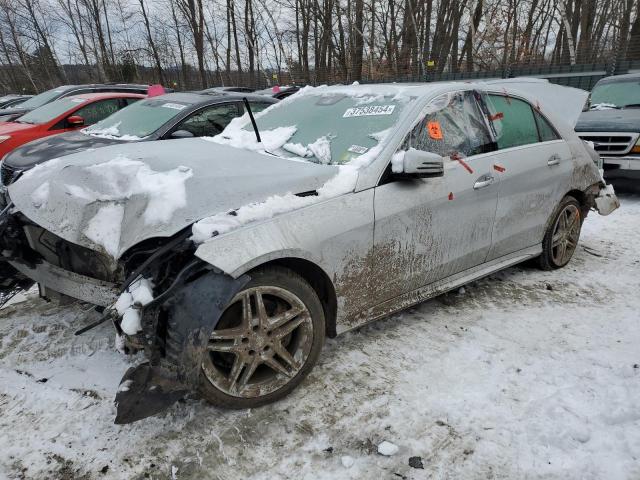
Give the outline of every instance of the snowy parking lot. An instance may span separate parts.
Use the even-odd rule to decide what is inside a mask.
[[[559,271],[543,272],[528,264],[515,267],[326,343],[319,365],[295,392],[280,403],[250,411],[224,411],[191,398],[174,406],[168,413],[125,426],[114,426],[113,396],[124,370],[141,359],[124,357],[114,350],[113,330],[108,323],[77,338],[72,332],[97,317],[85,305],[53,306],[32,295],[0,311],[0,478],[110,479],[138,478],[171,479],[405,479],[452,478],[640,479],[640,195],[621,195],[622,207],[607,218],[591,214],[584,225],[581,243],[569,266]],[[379,455],[377,446],[386,440],[399,448],[392,456]]]

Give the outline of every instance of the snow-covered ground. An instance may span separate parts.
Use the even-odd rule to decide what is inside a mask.
[[[640,479],[640,195],[622,195],[622,208],[609,217],[589,216],[577,254],[566,269],[544,273],[528,265],[516,267],[327,343],[319,364],[298,390],[278,404],[251,411],[224,411],[192,399],[177,404],[167,414],[126,426],[114,426],[113,397],[121,376],[131,361],[114,350],[112,329],[106,324],[78,338],[72,332],[96,317],[83,306],[55,307],[32,296],[0,310],[0,478],[112,479],[375,479],[479,478],[540,479]],[[399,448],[390,456],[378,454],[378,446],[386,440]],[[385,443],[381,451],[395,451]]]

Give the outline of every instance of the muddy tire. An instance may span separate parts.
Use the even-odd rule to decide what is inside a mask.
[[[583,218],[582,208],[577,200],[571,196],[565,196],[555,211],[542,241],[542,253],[538,259],[539,266],[544,270],[551,270],[561,268],[568,264],[576,250],[579,239]]]
[[[212,404],[226,408],[241,409],[258,407],[275,401],[287,395],[307,376],[318,360],[324,341],[325,319],[322,305],[315,291],[301,276],[290,270],[282,267],[269,267],[249,273],[252,279],[229,303],[212,334],[202,364],[200,394]]]

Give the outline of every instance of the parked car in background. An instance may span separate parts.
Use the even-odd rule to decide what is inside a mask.
[[[125,142],[140,141],[165,140],[179,138],[214,136],[222,132],[231,120],[243,114],[245,107],[242,99],[247,98],[254,114],[277,102],[277,100],[255,95],[242,95],[230,93],[205,94],[187,93],[173,93],[140,101],[123,109],[88,128],[36,140],[15,149],[5,156],[0,167],[0,178],[5,186],[20,174],[19,173],[47,160],[92,148],[97,148]]]
[[[269,96],[281,100],[290,96],[299,91],[303,87],[295,86],[275,86],[263,90],[257,91],[255,93]]]
[[[581,115],[575,129],[579,136],[584,140],[592,142],[595,150],[601,155],[606,178],[611,180],[622,179],[635,179],[640,180],[640,73],[607,77],[599,81],[594,87],[589,98],[586,111]]]
[[[32,95],[7,95],[0,97],[0,115],[2,109],[14,107],[24,102],[32,97]]]
[[[255,89],[250,87],[234,86],[221,86],[219,87],[213,87],[194,92],[197,93],[215,94],[219,93],[251,93],[255,92]]]
[[[235,121],[215,138],[121,144],[59,158],[26,173],[7,189],[12,206],[0,216],[0,252],[8,264],[20,272],[15,277],[39,282],[41,295],[51,299],[68,296],[103,307],[126,344],[143,349],[149,360],[127,371],[116,397],[119,424],[153,415],[192,390],[218,406],[249,409],[277,400],[292,391],[308,374],[319,357],[324,340],[504,268],[537,257],[542,269],[557,269],[568,264],[577,247],[583,221],[591,208],[607,215],[619,205],[613,191],[606,186],[594,163],[597,155],[563,120],[574,90],[550,84],[524,85],[512,81],[488,83],[445,83],[408,86],[379,85],[309,88],[258,114],[255,121]],[[546,91],[557,92],[564,102],[550,101]],[[584,102],[583,91],[577,94],[577,112]]]
[[[66,97],[46,104],[18,118],[12,122],[0,123],[0,159],[14,149],[36,139],[55,135],[85,127],[102,120],[121,109],[145,97],[144,95],[129,93],[95,93]]]
[[[65,85],[46,91],[31,98],[15,107],[0,111],[0,122],[5,122],[10,121],[33,110],[58,99],[76,95],[94,93],[109,92],[132,93],[146,95],[150,86],[137,84],[89,84],[85,85]]]

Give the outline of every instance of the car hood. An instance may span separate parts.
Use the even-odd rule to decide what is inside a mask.
[[[317,189],[338,172],[338,167],[286,159],[221,145],[196,138],[178,140],[145,142],[105,147],[90,153],[80,153],[45,162],[27,172],[9,188],[9,195],[16,208],[32,221],[60,237],[73,243],[104,252],[117,259],[129,248],[146,239],[157,237],[169,237],[202,218],[229,211],[254,202],[260,202],[273,195],[306,193]]]
[[[31,111],[30,109],[12,108],[5,109],[0,109],[0,122],[7,122],[19,117]]]
[[[587,132],[599,131],[602,132],[640,132],[640,108],[630,108],[628,109],[616,109],[594,110],[583,112],[580,116],[575,129],[578,132],[582,131]]]
[[[28,169],[47,160],[106,146],[123,143],[117,139],[98,138],[78,132],[68,132],[57,135],[50,136],[30,142],[20,147],[15,149],[5,157],[4,163],[13,169],[24,170]]]
[[[12,122],[8,122],[6,123],[0,123],[0,135],[6,135],[19,133],[37,129],[41,126],[40,125]]]

